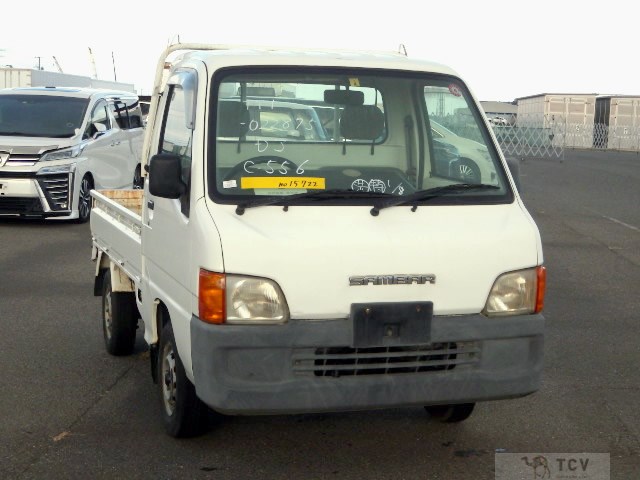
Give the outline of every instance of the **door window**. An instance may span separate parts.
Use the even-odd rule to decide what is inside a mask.
[[[107,110],[107,106],[106,102],[101,100],[97,103],[92,112],[90,120],[85,133],[85,138],[92,138],[97,132],[105,132],[111,129],[111,124]]]
[[[182,212],[185,216],[189,216],[190,181],[191,173],[192,151],[192,135],[193,131],[187,126],[185,107],[185,95],[183,89],[178,86],[170,87],[168,100],[165,112],[164,122],[162,130],[159,153],[173,154],[178,156],[181,161],[181,177],[187,188],[187,190],[180,199],[182,208]]]

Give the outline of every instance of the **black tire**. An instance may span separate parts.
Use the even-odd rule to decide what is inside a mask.
[[[169,322],[162,328],[158,358],[158,384],[163,422],[167,433],[172,437],[183,438],[201,435],[210,429],[210,412],[207,406],[197,397],[194,386],[186,376],[184,368],[177,351],[171,323]]]
[[[443,423],[455,423],[464,421],[471,415],[475,407],[475,403],[465,403],[467,404],[445,405],[426,406],[425,409],[433,419]]]
[[[81,181],[78,196],[78,215],[77,223],[85,223],[89,220],[92,204],[92,200],[90,192],[94,187],[93,180],[90,175],[85,175]]]
[[[133,189],[143,189],[144,187],[144,177],[142,177],[141,171],[141,167],[142,166],[138,165],[135,170],[132,185]]]
[[[130,355],[133,351],[135,342],[138,316],[138,312],[134,294],[133,292],[113,292],[111,285],[111,275],[109,270],[106,270],[102,283],[102,320],[104,341],[107,352],[115,356]]]

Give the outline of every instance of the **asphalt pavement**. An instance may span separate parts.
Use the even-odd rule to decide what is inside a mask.
[[[100,299],[93,296],[94,264],[90,261],[91,243],[89,226],[68,223],[0,220],[0,479],[148,479],[438,479],[493,479],[495,452],[586,452],[611,454],[611,479],[640,479],[640,351],[639,340],[640,303],[640,156],[631,153],[567,151],[564,160],[528,159],[520,163],[522,195],[541,232],[547,272],[545,368],[542,389],[527,398],[480,403],[471,418],[461,424],[446,425],[431,421],[421,407],[369,412],[284,416],[228,417],[205,436],[179,441],[166,436],[160,422],[158,396],[149,374],[148,353],[140,337],[133,356],[120,358],[109,356],[104,349],[100,321]]]

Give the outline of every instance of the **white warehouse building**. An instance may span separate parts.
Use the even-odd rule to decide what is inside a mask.
[[[535,127],[549,130],[554,133],[553,141],[555,145],[573,148],[595,148],[639,151],[640,147],[640,95],[617,95],[562,93],[545,93],[531,96],[517,98],[517,126],[522,127]]]
[[[563,146],[573,148],[593,148],[593,137],[592,133],[594,122],[596,98],[597,94],[545,93],[531,96],[517,98],[517,125],[525,127],[538,126],[556,131],[561,127],[566,135],[561,136],[555,135],[554,143],[563,142]]]
[[[74,75],[35,69],[4,67],[0,67],[0,88],[33,87],[78,87],[119,90],[135,93],[134,84],[97,79],[86,76]]]

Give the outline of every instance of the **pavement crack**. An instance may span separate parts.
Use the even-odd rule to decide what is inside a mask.
[[[25,474],[37,463],[45,456],[48,454],[51,449],[65,439],[73,435],[74,428],[101,402],[103,398],[115,388],[121,380],[125,378],[137,365],[133,363],[119,375],[115,379],[107,388],[97,395],[97,398],[92,402],[65,428],[63,428],[61,432],[53,437],[49,438],[37,457],[33,458],[31,462],[23,469],[18,473],[19,477]]]
[[[620,424],[620,434],[615,439],[617,446],[622,452],[626,450],[629,455],[637,457],[640,455],[640,437],[632,431],[618,413],[617,414],[608,401],[605,401],[606,408],[614,419]]]
[[[632,265],[636,267],[640,266],[635,262],[621,253],[625,251],[625,248],[610,245],[595,237],[584,232],[569,224],[566,220],[562,219],[561,222],[562,226],[569,230],[577,235],[588,239],[597,245],[603,247],[617,257],[624,260]]]

